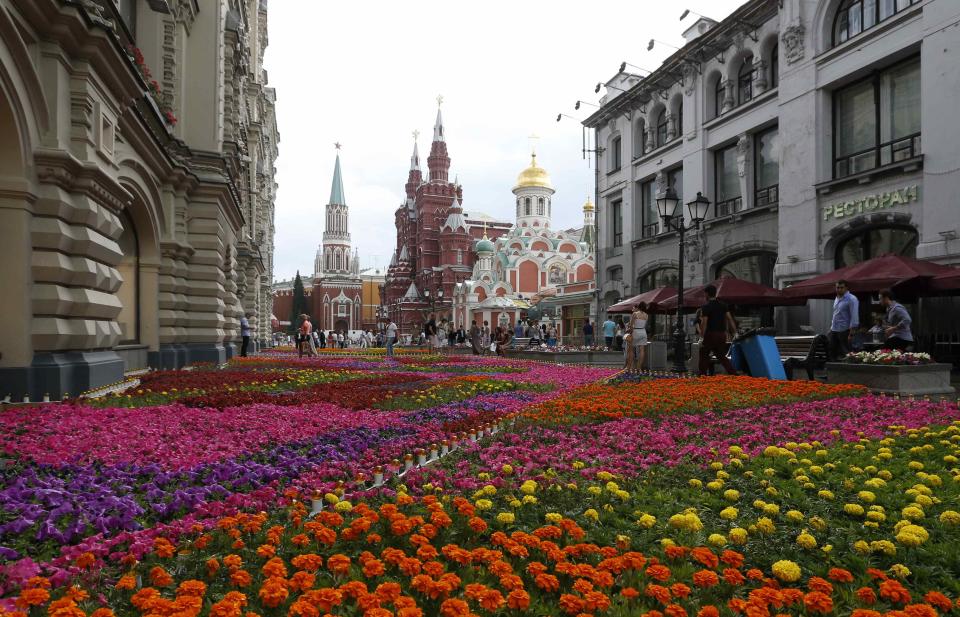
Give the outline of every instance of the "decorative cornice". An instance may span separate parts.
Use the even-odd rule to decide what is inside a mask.
[[[69,192],[84,194],[117,212],[126,208],[130,201],[129,193],[97,165],[83,163],[66,152],[57,150],[37,149],[34,154],[37,176],[41,183],[53,184]]]

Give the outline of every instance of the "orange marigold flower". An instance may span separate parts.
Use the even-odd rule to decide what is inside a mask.
[[[737,613],[742,613],[746,612],[747,608],[747,601],[741,598],[731,598],[727,604],[728,608],[733,611]]]
[[[149,578],[152,584],[157,587],[165,587],[170,585],[174,582],[172,577],[162,566],[156,566],[149,571]]]
[[[845,569],[839,568],[831,568],[828,572],[828,578],[834,581],[844,583],[848,583],[854,580],[852,573]]]
[[[486,522],[482,519],[478,517],[472,517],[468,522],[468,526],[476,533],[481,533],[487,530],[488,526]]]
[[[598,591],[592,591],[584,594],[584,608],[591,611],[604,612],[610,608],[611,602],[607,595]]]
[[[347,574],[349,571],[351,562],[350,558],[342,554],[335,554],[327,559],[327,568],[335,574]]]
[[[20,608],[27,608],[31,606],[37,606],[46,603],[50,598],[50,594],[46,589],[40,588],[31,588],[22,591],[20,596],[16,599],[16,606]]]
[[[506,604],[506,600],[499,591],[491,589],[483,593],[479,599],[479,603],[482,608],[488,611],[496,611]]]
[[[763,571],[756,568],[748,569],[746,575],[749,580],[759,581],[764,579]]]
[[[579,578],[574,582],[573,589],[579,593],[585,594],[594,590],[593,583],[583,578]]]
[[[239,587],[245,587],[251,584],[252,580],[251,574],[245,570],[239,569],[230,573],[230,580],[232,585]]]
[[[131,574],[126,574],[121,577],[116,584],[114,588],[121,590],[133,590],[136,586],[136,578]]]
[[[644,593],[647,596],[653,598],[664,604],[668,604],[671,598],[670,590],[666,587],[651,583],[645,588]]]
[[[719,611],[717,607],[713,605],[704,605],[697,613],[697,617],[719,617]]]
[[[742,573],[737,568],[725,568],[723,571],[723,578],[726,583],[730,585],[737,586],[742,585],[746,579]]]
[[[75,562],[76,566],[82,569],[86,569],[92,566],[96,562],[96,557],[92,553],[88,552],[84,552],[76,558]]]
[[[570,594],[561,594],[559,601],[559,605],[562,610],[568,614],[575,615],[581,612],[584,606],[584,602],[580,597]]]
[[[154,600],[160,597],[159,591],[151,587],[146,587],[136,592],[131,598],[130,603],[136,608],[142,611],[148,607]]]
[[[290,578],[289,583],[290,588],[297,591],[303,592],[313,587],[315,580],[315,575],[312,573],[304,571],[298,571]]]
[[[256,548],[256,554],[260,557],[268,559],[275,556],[276,552],[276,547],[270,544],[263,544]]]
[[[559,580],[555,576],[543,573],[545,574],[538,574],[535,578],[535,583],[538,588],[548,592],[555,592],[559,590]]]
[[[712,550],[706,547],[696,547],[691,552],[691,557],[704,566],[711,569],[715,569],[720,563],[719,558],[714,554]]]
[[[885,572],[881,570],[874,568],[868,568],[867,573],[872,579],[885,580],[889,578]]]
[[[203,597],[205,594],[208,586],[200,580],[191,579],[182,582],[177,588],[176,592],[178,596],[184,596]]]
[[[381,601],[379,597],[374,594],[366,594],[357,598],[357,602],[358,608],[366,613],[368,610],[377,609],[381,607]]]
[[[298,570],[301,570],[309,572],[316,572],[323,564],[323,560],[321,556],[311,553],[307,553],[295,556],[291,560],[291,565]]]
[[[647,567],[646,572],[647,576],[657,581],[664,582],[670,578],[671,572],[669,568],[661,564],[655,564]]]
[[[699,570],[693,574],[693,582],[697,587],[706,588],[713,587],[719,583],[719,578],[715,571],[709,570]]]
[[[688,613],[683,607],[677,604],[669,604],[664,611],[666,617],[687,617]]]
[[[670,586],[670,590],[673,597],[679,598],[683,599],[689,596],[692,590],[689,586],[683,583],[676,583]]]
[[[468,604],[462,600],[450,598],[445,600],[441,605],[440,610],[440,615],[443,617],[468,617],[470,614],[470,610]]]
[[[620,592],[621,596],[629,600],[636,599],[640,594],[638,590],[632,587],[624,587]]]
[[[287,577],[287,569],[282,559],[277,557],[273,557],[266,562],[262,568],[263,573],[267,578],[283,577]]]
[[[912,604],[904,607],[904,612],[910,617],[937,617],[938,615],[937,611],[931,606],[927,604]]]
[[[530,595],[525,591],[521,589],[514,589],[507,595],[507,603],[508,607],[514,610],[525,610],[529,607],[530,601]]]
[[[685,547],[673,545],[666,547],[665,552],[665,556],[669,559],[679,559],[684,557],[687,553],[688,549]]]
[[[230,554],[223,558],[223,564],[227,567],[233,569],[242,567],[243,563],[242,558],[238,555],[234,554]]]
[[[851,613],[851,617],[882,617],[881,613],[877,611],[869,609],[858,608]]]
[[[804,595],[804,605],[808,612],[826,614],[833,610],[833,602],[830,596],[825,593],[818,591],[813,591]]]
[[[833,593],[833,587],[830,582],[820,577],[811,577],[808,582],[808,588],[812,591],[817,591],[829,595]]]
[[[401,586],[395,582],[387,582],[378,585],[374,593],[383,601],[388,603],[392,603],[400,597],[402,592]]]
[[[855,594],[860,602],[867,605],[871,605],[876,604],[877,598],[876,594],[872,588],[868,587],[860,587],[855,593]]]
[[[365,582],[361,581],[349,581],[339,586],[339,590],[344,598],[351,598],[355,599],[368,594],[368,588]]]
[[[880,597],[884,598],[892,603],[906,604],[910,602],[911,596],[908,590],[898,581],[889,579],[881,582],[879,587],[880,591]]]
[[[736,568],[740,568],[744,562],[744,556],[739,552],[727,549],[722,552],[720,557],[720,561],[729,566]]]
[[[115,617],[115,614],[113,610],[109,608],[98,608],[91,613],[89,617]]]
[[[953,605],[950,599],[943,593],[936,591],[931,591],[924,595],[924,601],[943,612],[946,612],[952,609]]]
[[[333,607],[342,604],[343,594],[337,589],[326,587],[319,589],[312,589],[303,594],[302,598],[317,607],[320,612],[327,613],[331,611]]]
[[[320,617],[320,613],[318,609],[308,602],[301,598],[295,601],[290,607],[288,613],[289,617]]]
[[[385,567],[382,561],[378,559],[370,559],[363,566],[363,572],[364,576],[370,578],[383,575],[385,572]]]

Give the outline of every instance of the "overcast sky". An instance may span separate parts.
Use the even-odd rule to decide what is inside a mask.
[[[359,248],[362,266],[386,267],[396,243],[394,212],[402,201],[415,129],[421,132],[419,141],[424,177],[439,94],[452,170],[464,188],[464,208],[513,221],[515,201],[511,192],[519,172],[529,164],[530,135],[535,134],[539,164],[548,170],[556,190],[553,209],[554,229],[580,226],[584,199],[593,193],[593,170],[581,155],[581,125],[568,117],[556,122],[558,112],[583,119],[596,108],[585,105],[574,111],[576,99],[596,103],[595,84],[613,76],[622,61],[653,69],[674,50],[662,44],[647,52],[650,37],[679,46],[682,32],[696,17],[678,20],[685,7],[718,20],[730,13],[742,0],[613,0],[592,4],[540,0],[465,2],[431,0],[343,2],[280,0],[269,4],[269,45],[265,59],[270,85],[277,89],[277,114],[281,138],[277,174],[275,281],[312,272],[314,257],[321,239],[335,156],[334,141],[342,144],[341,161],[353,246]]]

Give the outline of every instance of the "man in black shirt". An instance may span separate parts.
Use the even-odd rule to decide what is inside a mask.
[[[704,289],[709,301],[701,308],[700,327],[702,338],[699,355],[699,371],[701,376],[706,375],[710,366],[710,354],[714,353],[728,374],[735,375],[736,371],[727,357],[729,346],[727,342],[727,334],[736,335],[736,326],[727,306],[716,299],[717,290],[713,285],[709,285]]]
[[[434,313],[429,313],[429,319],[425,327],[425,333],[431,352],[437,352],[439,347],[438,330]]]

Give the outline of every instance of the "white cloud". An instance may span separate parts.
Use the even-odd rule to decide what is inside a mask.
[[[420,130],[421,165],[425,175],[438,94],[444,95],[443,113],[453,173],[464,186],[464,207],[510,220],[514,211],[511,190],[517,175],[529,162],[529,134],[538,133],[538,162],[550,172],[555,187],[554,226],[559,229],[580,224],[585,196],[593,194],[593,170],[581,156],[581,126],[572,119],[555,120],[559,111],[582,119],[594,108],[572,109],[577,98],[595,103],[594,85],[613,76],[621,60],[653,68],[672,51],[662,45],[646,53],[646,41],[651,37],[680,45],[682,30],[693,20],[677,21],[684,7],[720,19],[741,3],[737,0],[692,0],[676,4],[631,0],[615,0],[593,5],[541,0],[456,3],[428,0],[405,3],[378,1],[329,3],[282,0],[270,3],[267,63],[270,84],[278,89],[277,113],[281,138],[277,177],[275,278],[310,272],[323,231],[324,208],[329,196],[335,141],[343,143],[341,159],[347,201],[351,209],[350,232],[364,264],[385,266],[395,245],[394,212],[403,197],[414,128]]]

